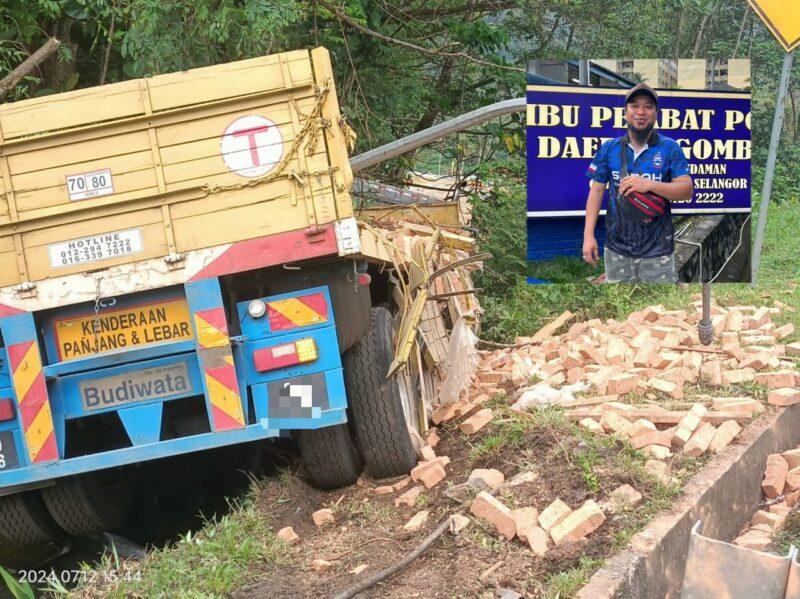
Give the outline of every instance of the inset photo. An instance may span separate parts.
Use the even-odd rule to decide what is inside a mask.
[[[627,59],[623,60],[536,60],[529,62],[527,78],[527,252],[529,283],[690,283],[751,282],[751,117],[750,62],[746,59]]]

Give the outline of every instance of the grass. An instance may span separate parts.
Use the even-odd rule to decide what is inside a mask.
[[[774,534],[771,545],[771,549],[776,553],[782,555],[787,555],[789,550],[793,546],[800,547],[800,513],[796,512],[790,514],[778,530]]]
[[[580,320],[596,318],[624,320],[631,312],[653,304],[662,304],[668,309],[688,309],[692,294],[701,292],[701,285],[592,285],[588,284],[556,285],[529,285],[521,274],[500,287],[492,286],[488,274],[485,281],[476,281],[476,285],[488,289],[478,297],[486,312],[481,335],[488,340],[512,342],[516,335],[530,335],[567,309],[577,313]],[[800,247],[800,200],[795,199],[771,206],[758,277],[758,285],[738,284],[712,284],[712,297],[719,305],[751,304],[770,305],[775,299],[794,307],[800,307],[800,277],[797,266]],[[792,322],[800,332],[800,310],[794,312],[784,311],[778,319],[781,323]],[[501,268],[490,260],[487,265],[491,273]],[[799,338],[797,333],[790,341]]]
[[[151,552],[144,561],[137,565],[120,564],[114,555],[105,555],[99,564],[92,567],[98,572],[95,581],[111,581],[116,577],[120,582],[101,590],[102,596],[120,598],[132,596],[147,597],[202,597],[227,595],[239,587],[264,563],[277,564],[286,563],[289,549],[272,532],[268,518],[255,505],[256,486],[247,499],[232,503],[230,513],[219,518],[206,521],[201,531],[194,533],[189,532],[173,545]],[[89,596],[89,589],[78,588],[73,591],[73,596]]]
[[[541,596],[547,599],[559,599],[572,596],[583,586],[587,583],[592,574],[603,565],[604,561],[587,557],[582,557],[578,566],[569,570],[550,575],[546,581],[544,591]]]
[[[600,461],[600,456],[591,449],[580,451],[575,454],[578,465],[581,471],[584,482],[588,489],[593,493],[598,493],[600,489],[600,485],[598,477],[595,471],[595,467]]]
[[[596,278],[604,272],[603,261],[599,262],[597,266],[592,266],[577,257],[570,257],[560,256],[552,259],[533,262],[528,263],[528,275],[533,278],[543,280],[555,284],[573,284],[586,281],[590,277]]]

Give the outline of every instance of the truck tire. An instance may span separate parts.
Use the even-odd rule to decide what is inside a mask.
[[[363,464],[360,456],[352,440],[346,423],[317,429],[300,431],[298,438],[300,449],[308,476],[313,484],[320,489],[334,489],[354,484],[358,478],[363,468]]]
[[[357,445],[366,463],[366,472],[373,478],[384,478],[406,474],[417,464],[417,455],[409,429],[410,422],[405,415],[398,377],[387,379],[386,375],[393,360],[393,318],[387,309],[378,307],[373,309],[370,329],[344,356],[344,368],[345,382],[353,416],[353,424]]]
[[[58,480],[55,485],[42,489],[41,493],[48,510],[53,518],[60,527],[71,535],[78,536],[97,534],[115,529],[127,518],[132,504],[133,490],[133,478],[128,471],[104,471],[73,476]]]
[[[37,493],[33,492],[26,492],[0,497],[0,544],[4,547],[12,547],[16,545],[33,549],[39,546],[59,542],[64,536],[53,521]]]

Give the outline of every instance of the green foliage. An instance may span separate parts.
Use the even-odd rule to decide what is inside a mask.
[[[603,565],[603,560],[595,559],[585,556],[580,558],[578,566],[569,570],[550,575],[546,582],[546,588],[542,596],[548,599],[562,599],[573,596],[579,589],[587,583],[591,574]]]
[[[591,447],[590,448],[577,452],[575,456],[579,467],[582,473],[583,479],[589,491],[596,494],[600,489],[600,484],[597,475],[594,471],[594,467],[598,462],[600,458],[598,454]]]
[[[95,580],[113,580],[116,575],[121,581],[112,588],[103,589],[102,595],[110,597],[149,596],[180,596],[184,597],[225,596],[243,585],[243,581],[257,565],[265,563],[283,563],[287,558],[286,545],[279,541],[271,529],[269,520],[256,507],[252,500],[232,504],[232,511],[223,517],[207,521],[202,530],[196,533],[188,532],[173,546],[151,552],[136,571],[126,576],[119,574],[120,564],[113,556],[105,556],[97,567],[101,573]],[[102,575],[102,570],[110,571],[108,576]]]
[[[526,217],[524,207],[524,199],[526,195],[526,167],[524,156],[512,154],[505,160],[485,164],[479,172],[479,178],[491,186],[491,192],[486,196],[477,194],[472,196],[473,212],[473,225],[477,231],[477,238],[482,251],[492,253],[493,259],[486,263],[485,270],[477,276],[475,284],[491,294],[502,293],[520,277],[524,275],[527,264],[525,255],[526,233]],[[498,123],[492,123],[486,127],[502,136]]]
[[[303,6],[290,0],[247,0],[243,2],[235,0],[133,0],[130,4],[131,25],[125,34],[120,51],[123,58],[125,73],[133,77],[174,71],[271,53],[280,41],[285,40],[284,32],[301,17]]]
[[[35,595],[30,583],[27,582],[21,583],[10,573],[0,565],[0,574],[8,589],[14,599],[34,599]]]

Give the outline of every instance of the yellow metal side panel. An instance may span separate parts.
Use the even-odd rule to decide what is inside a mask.
[[[20,283],[14,245],[12,235],[4,237],[0,237],[0,286],[13,285]]]
[[[155,195],[158,191],[151,153],[148,149],[143,151],[86,162],[44,169],[39,171],[12,176],[17,205],[21,218],[25,219],[25,212],[51,206],[62,205],[65,211],[81,209],[81,202],[86,200],[70,201],[66,183],[67,175],[85,173],[110,168],[114,194],[105,196],[107,202],[120,202],[122,195],[128,192],[148,190]]]
[[[330,126],[325,129],[325,139],[330,155],[331,165],[339,169],[333,177],[335,181],[336,210],[339,220],[353,215],[352,201],[350,191],[353,177],[348,158],[346,137],[341,125],[341,115],[334,85],[324,102],[322,114],[330,122]],[[324,85],[328,78],[333,86],[334,81],[329,52],[324,48],[319,47],[311,51],[312,59],[317,85]]]
[[[308,51],[304,50],[148,79],[149,95],[143,95],[142,81],[133,81],[0,106],[0,121],[5,139],[0,185],[15,194],[13,206],[0,194],[0,287],[21,282],[20,269],[27,269],[26,280],[38,280],[164,256],[171,251],[187,251],[320,225],[353,214],[349,196],[350,172],[334,89],[330,88],[320,114],[318,90],[333,80],[320,75],[319,62],[324,55],[317,52],[314,65]],[[268,183],[232,172],[221,155],[223,133],[237,118],[256,114],[271,120],[280,130],[285,165]],[[133,228],[140,229],[144,250],[117,258],[53,269],[47,249],[50,244]],[[114,193],[71,202],[66,186],[66,176],[110,168]],[[324,118],[299,145],[297,153],[288,154],[312,112]],[[171,217],[176,246],[170,247],[165,228]],[[18,256],[10,222],[23,254]]]
[[[253,114],[263,114],[278,124],[291,122],[288,106],[289,93],[281,91],[263,97],[251,98],[244,98],[228,104],[192,107],[182,119],[169,116],[160,116],[156,119],[159,147],[165,147],[180,144],[203,138],[203,133],[222,135],[226,128],[238,117]],[[305,105],[309,111],[314,102],[309,90],[308,94],[301,94],[301,105]]]
[[[20,147],[11,147],[4,152],[8,157],[9,165],[12,175],[17,175],[38,171],[45,168],[52,168],[84,163],[146,150],[149,148],[147,133],[143,131],[132,131],[98,137],[77,139],[66,144],[36,147],[38,144],[26,144]],[[74,169],[67,169],[71,175],[73,171],[79,172]]]
[[[57,228],[48,228],[23,234],[22,237],[28,262],[29,273],[31,280],[39,280],[52,276],[58,276],[142,260],[166,255],[168,251],[162,221],[162,212],[159,207],[95,219],[88,218],[80,222],[63,225]],[[47,245],[93,235],[138,228],[141,234],[143,250],[141,252],[99,262],[82,264],[76,266],[52,269],[48,254]]]
[[[5,185],[6,183],[0,171],[0,223],[8,222],[9,218],[9,211],[8,202],[5,193]]]
[[[193,144],[182,144],[189,147],[185,160],[180,160],[180,152],[166,151],[164,155],[169,156],[169,162],[165,157],[163,161],[165,182],[168,190],[179,189],[185,186],[170,186],[172,184],[200,179],[205,179],[219,175],[230,175],[226,183],[239,182],[246,182],[250,179],[232,172],[225,163],[220,153],[219,146],[220,135],[216,140],[201,141]],[[279,126],[284,138],[284,153],[287,149],[287,137],[289,146],[294,137],[291,125]],[[220,182],[215,180],[214,185]],[[213,182],[209,179],[209,183]]]
[[[138,81],[134,80],[38,98],[0,106],[0,124],[5,141],[24,136],[64,129],[90,123],[94,123],[140,115],[144,112]]]
[[[220,65],[190,70],[186,72],[162,75],[152,78],[149,82],[149,87],[153,111],[157,112],[182,106],[199,104],[233,97],[279,90],[285,86],[281,76],[280,55],[272,55]],[[285,54],[293,63],[298,76],[295,85],[311,84],[310,64],[307,51],[299,51]]]
[[[226,207],[226,201],[240,202],[235,196],[240,192],[227,192],[214,195],[214,203],[220,207],[220,212],[200,211],[192,216],[177,216],[175,210],[172,215],[177,249],[181,252],[267,235],[305,228],[308,224],[304,200],[293,206],[291,196],[288,192],[289,181],[277,181],[287,187],[287,195],[277,198],[267,204],[245,204],[232,207]]]
[[[157,129],[157,133],[163,164],[174,164],[200,158],[215,157],[221,160],[220,153],[220,143],[226,128],[238,118],[252,114],[256,114],[267,118],[273,122],[279,127],[284,138],[289,137],[291,142],[294,137],[291,127],[290,117],[285,105],[277,105],[264,109],[235,111],[199,121],[194,121]]]

